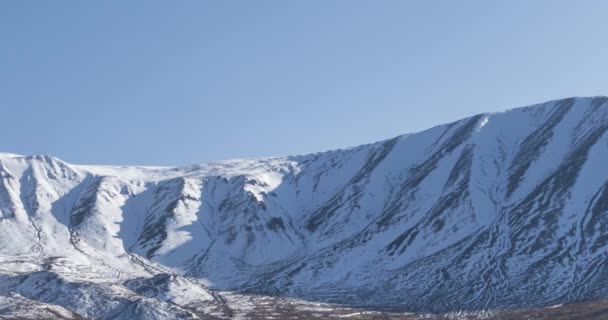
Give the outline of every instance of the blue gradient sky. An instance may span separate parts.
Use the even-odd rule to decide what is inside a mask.
[[[0,1],[0,152],[53,155],[73,163],[179,165],[219,159],[298,154],[363,144],[422,129],[481,112],[500,110],[569,96],[608,95],[608,1],[372,1],[337,0],[277,1]]]

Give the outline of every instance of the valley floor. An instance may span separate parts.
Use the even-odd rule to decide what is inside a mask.
[[[225,304],[222,308],[218,308],[213,314],[199,314],[199,319],[219,320],[224,319],[258,320],[267,319],[290,319],[295,320],[328,319],[401,320],[420,320],[424,319],[441,320],[519,320],[523,319],[536,320],[571,320],[575,319],[596,320],[608,319],[608,300],[604,299],[573,304],[519,310],[499,311],[459,312],[438,315],[434,314],[423,314],[377,311],[350,308],[327,304],[272,297],[243,295],[228,293],[222,293],[225,299]],[[62,307],[33,301],[18,297],[10,298],[0,297],[0,319],[86,319],[76,313]]]

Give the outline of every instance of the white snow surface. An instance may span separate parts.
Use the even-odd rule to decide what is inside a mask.
[[[0,298],[56,305],[58,312],[102,319],[114,317],[120,309],[132,318],[197,318],[201,313],[213,313],[221,302],[214,290],[258,292],[325,302],[350,303],[362,306],[385,306],[416,311],[452,311],[456,308],[512,307],[563,303],[608,295],[602,285],[608,263],[605,256],[608,231],[603,225],[608,219],[608,135],[608,99],[603,97],[563,99],[529,107],[479,115],[417,133],[357,147],[300,156],[220,161],[182,167],[77,166],[49,156],[28,156],[0,153]],[[544,289],[531,300],[516,302],[516,297],[530,296],[541,281]],[[598,285],[582,285],[594,280]],[[530,268],[541,270],[530,275]]]

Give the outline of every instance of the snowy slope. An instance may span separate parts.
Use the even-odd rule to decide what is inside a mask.
[[[91,318],[192,318],[213,314],[226,316],[223,297],[214,290],[255,293],[364,307],[429,312],[539,306],[608,297],[608,171],[608,97],[564,99],[498,113],[478,115],[421,132],[353,148],[301,156],[223,161],[177,168],[92,166],[71,165],[53,157],[0,154],[0,295],[16,301],[56,305],[57,310]]]

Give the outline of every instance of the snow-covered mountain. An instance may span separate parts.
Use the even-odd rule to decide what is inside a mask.
[[[353,148],[301,156],[223,161],[176,168],[96,166],[71,165],[53,157],[0,154],[0,297],[12,303],[50,305],[56,312],[102,319],[118,317],[156,319],[235,316],[227,310],[226,298],[235,292],[334,303],[350,306],[421,312],[439,312],[545,306],[608,297],[608,97],[566,99],[498,113],[482,114],[420,132]]]

